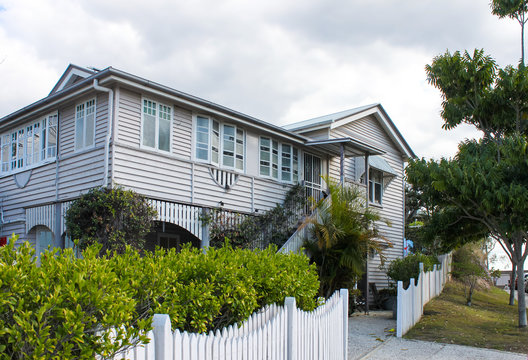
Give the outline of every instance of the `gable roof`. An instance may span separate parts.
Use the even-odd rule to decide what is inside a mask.
[[[368,105],[346,110],[339,112],[310,119],[283,126],[287,130],[302,134],[312,130],[325,129],[333,129],[368,116],[373,115],[380,123],[382,127],[401,152],[408,158],[415,158],[416,156],[380,103]]]
[[[88,68],[84,68],[73,64],[69,64],[69,65],[65,71],[61,76],[56,84],[51,91],[48,96],[53,94],[64,89],[73,85],[78,82],[83,80],[91,76],[97,72],[93,69]]]

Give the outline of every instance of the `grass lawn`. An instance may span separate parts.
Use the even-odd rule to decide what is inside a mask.
[[[518,329],[518,320],[517,303],[514,307],[508,305],[509,296],[505,291],[495,288],[474,293],[471,307],[465,306],[464,289],[462,284],[454,282],[448,282],[440,296],[430,301],[425,307],[422,319],[406,334],[404,338],[457,344],[523,353],[528,353],[528,329]]]

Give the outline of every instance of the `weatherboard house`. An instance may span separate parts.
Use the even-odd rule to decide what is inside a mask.
[[[368,201],[391,225],[381,224],[384,235],[392,244],[385,252],[389,260],[403,255],[404,222],[404,162],[415,155],[381,105],[376,104],[279,127],[205,100],[111,67],[101,70],[69,65],[48,96],[0,119],[0,225],[2,242],[13,233],[33,244],[38,254],[49,246],[69,248],[73,244],[65,234],[64,214],[72,200],[93,187],[120,186],[135,190],[148,198],[158,211],[157,227],[148,239],[149,246],[173,246],[190,240],[197,246],[208,246],[208,226],[203,220],[202,213],[209,209],[258,215],[281,202],[292,184],[302,183],[312,195],[326,190],[321,175],[328,175],[344,183],[363,187]],[[369,263],[370,279],[384,286],[387,277],[378,269],[379,256],[375,255]]]

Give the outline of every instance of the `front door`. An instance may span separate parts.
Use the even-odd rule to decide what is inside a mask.
[[[312,155],[308,153],[304,153],[304,182],[306,190],[307,199],[311,198],[318,202],[321,198],[322,183],[321,174],[321,160],[319,157]]]

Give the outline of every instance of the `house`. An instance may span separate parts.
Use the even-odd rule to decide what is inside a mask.
[[[14,233],[33,244],[39,253],[49,246],[68,247],[73,245],[65,233],[64,215],[71,201],[93,187],[118,185],[132,189],[148,197],[158,212],[158,226],[148,239],[149,247],[157,245],[171,247],[190,241],[199,246],[208,246],[208,225],[202,222],[202,215],[213,208],[245,214],[258,214],[271,208],[281,201],[292,184],[302,182],[311,194],[318,194],[325,188],[320,175],[328,174],[344,182],[362,186],[368,194],[369,206],[375,206],[393,225],[382,230],[394,246],[389,251],[389,258],[401,257],[403,253],[403,208],[404,204],[403,169],[405,161],[414,154],[380,104],[376,104],[298,123],[282,128],[205,100],[111,67],[101,70],[69,65],[48,96],[0,119],[0,149],[1,153],[0,192],[1,238]],[[372,259],[371,266],[376,282],[387,283],[383,273],[376,269],[377,259]]]

